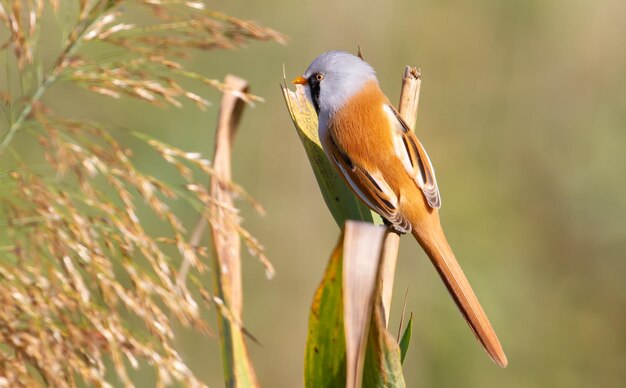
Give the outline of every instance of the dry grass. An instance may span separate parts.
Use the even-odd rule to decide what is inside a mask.
[[[193,49],[227,49],[239,47],[248,40],[285,40],[280,34],[252,23],[204,9],[204,2],[169,0],[46,2],[39,0],[0,1],[0,28],[7,29],[9,40],[0,47],[13,53],[17,77],[37,79],[36,85],[19,96],[2,89],[2,107],[9,122],[0,129],[0,161],[12,168],[0,172],[0,208],[1,220],[0,260],[0,386],[36,385],[75,386],[81,381],[91,384],[109,386],[107,366],[112,364],[117,377],[125,386],[133,385],[127,371],[145,362],[155,369],[159,386],[179,382],[189,386],[202,386],[174,348],[171,318],[207,334],[210,330],[201,318],[201,311],[217,301],[202,285],[180,281],[177,268],[184,259],[194,271],[204,271],[207,251],[190,243],[188,233],[180,219],[169,210],[174,201],[188,201],[211,225],[215,208],[230,214],[250,251],[265,260],[261,245],[238,224],[237,208],[215,201],[206,188],[206,180],[214,173],[210,162],[197,153],[186,152],[139,133],[132,134],[153,148],[165,164],[174,165],[185,184],[175,186],[135,168],[132,151],[118,140],[115,133],[101,124],[61,117],[45,104],[45,93],[59,83],[72,83],[116,99],[126,95],[160,107],[180,107],[184,98],[205,109],[209,102],[184,88],[176,79],[183,76],[225,91],[221,82],[186,71],[180,61]],[[38,49],[42,17],[49,10],[73,19],[62,50],[49,69],[42,72]],[[45,156],[46,167],[34,168],[11,147],[16,136],[29,137]],[[94,42],[112,48],[111,56],[92,58],[81,55],[81,48]],[[170,232],[157,236],[144,228],[145,215],[157,215]],[[238,196],[247,197],[242,189],[229,181],[221,185]],[[148,11],[141,24],[130,21],[128,14]],[[245,94],[240,96],[249,102],[258,98]],[[200,294],[207,303],[196,301],[194,295]]]

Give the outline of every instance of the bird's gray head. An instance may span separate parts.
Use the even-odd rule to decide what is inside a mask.
[[[356,56],[343,51],[329,51],[318,56],[310,65],[302,77],[298,77],[294,82],[305,85],[310,99],[319,115],[330,116],[347,102],[351,97],[362,89],[366,82],[373,81],[378,82],[374,70],[367,62]]]

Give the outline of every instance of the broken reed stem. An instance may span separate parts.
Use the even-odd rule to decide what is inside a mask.
[[[403,82],[400,95],[399,110],[400,114],[412,130],[414,130],[418,111],[419,98],[421,83],[421,71],[414,67],[406,66],[403,76]]]
[[[399,247],[400,235],[388,227],[385,238],[381,262],[380,275],[382,280],[382,300],[385,316],[385,324],[388,325],[392,299],[396,265]],[[421,84],[421,72],[417,68],[406,66],[403,76],[398,111],[402,117],[412,130],[414,130],[418,110],[419,96]]]

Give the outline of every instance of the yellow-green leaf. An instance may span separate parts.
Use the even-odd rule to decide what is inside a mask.
[[[400,349],[396,340],[386,329],[384,313],[380,299],[378,299],[373,312],[369,333],[367,350],[363,372],[363,388],[378,388],[382,387],[397,388],[401,388],[405,387],[405,383],[402,370]]]
[[[348,270],[344,255],[351,251],[350,244],[346,244],[342,235],[329,261],[322,281],[317,290],[311,307],[305,359],[305,387],[346,387],[347,378],[346,333],[344,314],[345,298],[351,298],[343,287],[346,287],[344,271]],[[370,307],[364,309],[372,311],[368,332],[364,367],[352,361],[352,372],[362,373],[363,387],[404,387],[404,381],[401,368],[401,354],[397,342],[387,330],[381,300],[381,287],[379,279],[373,285],[370,281],[370,291],[365,292],[363,298],[369,299]],[[381,243],[384,234],[381,233],[377,238],[380,242],[371,250],[377,255],[381,254]],[[367,278],[378,273],[380,262],[369,268]],[[363,255],[363,250],[357,249],[350,260],[354,263],[359,259],[355,256]],[[356,320],[353,329],[357,330],[363,324],[363,320]],[[371,289],[372,286],[376,287],[374,295]],[[354,336],[358,343],[359,333]],[[358,377],[349,381],[359,381]],[[351,231],[349,225],[345,231]],[[355,320],[348,317],[351,322]]]
[[[318,119],[314,109],[306,96],[302,87],[298,87],[295,92],[282,85],[281,87],[285,101],[298,134],[301,140],[319,186],[324,200],[334,219],[341,229],[344,225],[346,220],[359,220],[382,224],[382,220],[378,214],[372,211],[358,199],[354,195],[330,163],[321,146],[318,134]]]
[[[328,263],[324,276],[315,294],[310,313],[309,320],[305,359],[304,381],[307,388],[322,387],[345,387],[346,379],[346,351],[343,318],[342,287],[342,274],[343,236],[341,236]]]
[[[412,332],[413,317],[412,314],[411,315],[408,322],[399,344],[399,345],[401,352],[401,362],[403,363],[410,344],[410,343]]]

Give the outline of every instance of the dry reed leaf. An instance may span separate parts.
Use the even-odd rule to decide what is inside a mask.
[[[343,289],[344,321],[346,348],[347,374],[346,388],[357,388],[361,387],[368,331],[377,285],[378,272],[386,228],[363,222],[348,221],[345,227],[343,245]]]
[[[217,261],[215,273],[219,274],[220,296],[225,302],[233,315],[237,320],[241,320],[242,306],[242,294],[240,252],[240,240],[236,229],[231,225],[231,221],[224,208],[212,207],[215,215],[211,233]],[[234,201],[230,192],[221,187],[220,180],[231,181],[231,156],[232,148],[243,106],[241,99],[230,94],[226,93],[222,98],[219,111],[217,129],[215,133],[215,149],[213,163],[215,174],[210,185],[210,193],[216,201],[234,208]],[[244,80],[235,76],[227,75],[225,83],[244,92],[248,89],[248,83]]]
[[[224,303],[231,317],[219,316],[219,321],[226,385],[234,387],[255,387],[259,386],[244,340],[244,334],[242,330],[243,308],[243,292],[241,278],[240,234],[226,208],[213,206],[214,219],[211,223],[211,232],[215,254],[214,282],[215,293]],[[215,173],[210,186],[211,196],[220,202],[233,207],[232,192],[222,186],[221,181],[231,181],[231,153],[234,140],[245,102],[238,96],[241,94],[225,93],[221,102],[215,139],[214,169]],[[248,90],[248,82],[232,75],[227,75],[224,82],[231,89],[245,94]],[[273,274],[273,266],[266,260],[266,270]]]

